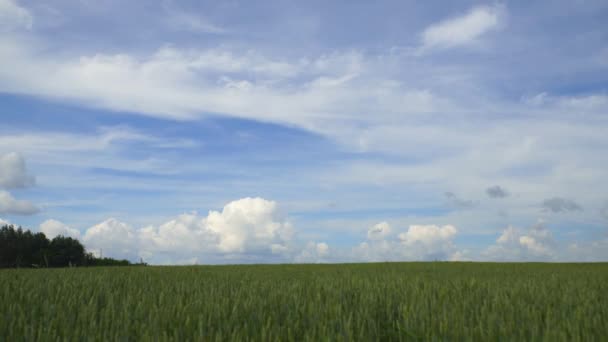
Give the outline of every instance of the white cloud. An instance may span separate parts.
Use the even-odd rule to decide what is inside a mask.
[[[553,260],[556,256],[556,245],[551,233],[545,226],[543,222],[540,222],[526,230],[523,230],[510,226],[503,231],[496,241],[497,243],[488,247],[481,255],[485,260],[510,261],[532,261]]]
[[[506,229],[503,232],[496,241],[500,244],[514,244],[518,243],[519,239],[519,234],[516,228],[510,226]]]
[[[388,151],[397,155],[417,158],[417,162],[403,161],[369,160],[359,159],[333,167],[319,177],[327,184],[346,186],[372,185],[390,191],[396,187],[416,192],[411,199],[403,199],[401,205],[419,206],[418,202],[424,201],[428,207],[442,205],[445,200],[441,195],[444,189],[452,189],[459,197],[458,203],[475,205],[467,211],[476,218],[467,218],[468,222],[449,218],[448,221],[468,230],[482,222],[483,218],[500,210],[507,210],[522,222],[530,222],[538,217],[539,204],[558,193],[565,193],[575,197],[580,207],[599,207],[605,199],[605,191],[596,184],[602,184],[605,174],[601,171],[608,167],[608,157],[601,152],[608,147],[608,136],[604,133],[606,127],[575,120],[554,121],[555,115],[562,116],[556,111],[543,120],[527,118],[526,122],[515,119],[508,122],[499,121],[480,127],[475,123],[430,126],[426,125],[403,126],[397,125],[391,129],[368,130],[367,140],[370,150]],[[499,184],[506,189],[517,189],[517,193],[497,201],[470,201],[486,191],[485,184]],[[581,211],[572,211],[581,217],[589,213]],[[487,225],[478,229],[487,230]],[[523,138],[514,140],[515,135]]]
[[[128,53],[83,55],[70,58],[64,56],[38,55],[37,49],[17,40],[8,38],[0,42],[0,58],[11,62],[0,65],[0,90],[11,93],[27,94],[75,102],[91,107],[130,112],[145,115],[182,120],[200,118],[205,112],[292,125],[328,134],[328,123],[337,128],[349,120],[368,121],[387,116],[393,117],[399,114],[420,114],[435,110],[436,101],[429,89],[419,89],[386,79],[390,74],[380,58],[367,59],[361,52],[351,51],[294,60],[267,57],[253,50],[239,51],[222,48],[195,50],[165,46],[148,56],[134,55]],[[360,114],[372,111],[378,113],[372,118]],[[397,57],[385,56],[391,60]]]
[[[456,251],[450,255],[448,260],[451,261],[469,261],[472,260],[468,257],[467,256],[467,252],[465,251]]]
[[[603,237],[593,241],[579,242],[569,244],[566,249],[562,260],[578,262],[604,262],[608,261],[608,233],[604,233]]]
[[[380,238],[374,234],[366,241],[353,248],[352,256],[355,260],[370,261],[394,261],[417,260],[453,260],[465,258],[461,252],[456,250],[453,240],[458,230],[452,225],[436,226],[438,225],[410,225],[407,231],[399,234],[397,238]]]
[[[281,254],[287,249],[286,243],[292,238],[293,230],[291,225],[279,212],[276,202],[258,198],[244,198],[226,204],[222,211],[210,211],[206,217],[200,217],[196,214],[185,214],[158,227],[146,227],[140,231],[140,236],[147,252],[152,254],[156,251],[168,251],[209,254],[226,254],[267,253]]]
[[[504,19],[505,7],[497,5],[490,7],[486,6],[476,7],[472,9],[466,14],[461,16],[448,19],[432,25],[424,30],[422,37],[423,44],[421,48],[421,52],[431,49],[440,49],[466,45],[476,42],[482,35],[498,27]]]
[[[74,229],[59,221],[53,219],[49,219],[40,224],[39,229],[40,232],[44,233],[47,238],[52,239],[55,237],[60,235],[77,239],[81,238],[80,231]]]
[[[248,250],[260,248],[267,248],[267,245],[273,242],[279,242],[288,240],[291,236],[292,232],[292,228],[290,223],[280,218],[277,208],[276,202],[265,200],[261,198],[246,198],[231,202],[223,208],[222,212],[213,211],[209,212],[205,222],[208,229],[216,234],[220,237],[218,245],[219,250],[223,252],[241,252]]]
[[[221,34],[226,33],[227,30],[212,23],[207,19],[201,16],[175,9],[167,9],[167,14],[165,17],[166,24],[173,30],[180,31],[188,31],[196,33]]]
[[[0,155],[0,188],[4,188],[8,189],[13,188],[22,188],[30,186],[34,184],[35,180],[33,176],[28,175],[25,161],[20,153],[12,152],[4,155]]]
[[[0,218],[0,227],[7,225],[11,225],[11,222],[8,221]]]
[[[157,227],[149,226],[139,230],[138,234],[142,248],[148,256],[157,252],[169,253],[176,252],[190,254],[209,250],[209,246],[215,245],[219,242],[219,238],[209,231],[205,225],[204,218],[199,217],[196,213],[179,215],[178,217]]]
[[[352,249],[352,256],[349,257],[349,261],[354,260],[368,262],[402,261],[408,260],[403,254],[402,246],[396,241],[392,240],[369,240],[361,243]]]
[[[547,180],[554,187],[561,182],[575,180],[567,174],[577,165],[585,165],[588,172],[576,172],[576,178],[598,178],[606,165],[605,158],[587,158],[581,150],[589,151],[580,138],[591,139],[594,145],[607,145],[603,127],[582,122],[559,122],[574,111],[589,115],[600,115],[605,107],[600,100],[572,101],[571,108],[561,104],[558,111],[549,104],[539,107],[524,103],[497,103],[484,100],[487,94],[460,92],[464,82],[451,85],[445,89],[439,75],[453,71],[403,60],[403,56],[383,55],[370,56],[358,51],[341,52],[309,58],[290,59],[269,57],[254,51],[239,51],[222,48],[196,50],[164,47],[149,55],[121,54],[93,54],[71,57],[39,56],[34,48],[7,40],[0,50],[0,57],[11,62],[0,65],[0,88],[8,92],[23,93],[77,102],[87,106],[106,108],[174,119],[194,119],[207,112],[295,126],[321,133],[359,152],[381,152],[419,158],[420,162],[409,163],[401,168],[390,165],[372,165],[373,172],[359,172],[366,182],[388,183],[394,178],[431,183],[435,182],[464,184],[482,179],[495,182],[512,168],[525,168],[533,164],[564,165],[553,169],[561,174]],[[469,118],[492,117],[496,109],[517,113],[525,113],[526,119],[467,120]],[[74,140],[50,136],[37,141],[30,149],[49,150],[55,141],[63,142]],[[32,137],[14,135],[8,141],[12,149]],[[59,144],[76,150],[90,142],[93,149],[102,146],[85,138],[82,144]],[[514,134],[525,136],[521,141],[513,141]],[[499,13],[499,6],[485,9]],[[350,171],[342,178],[349,180]]]
[[[329,254],[329,247],[326,243],[322,242],[318,243],[313,242],[309,242],[299,255],[295,256],[295,262],[300,263],[318,263],[325,262],[326,258]]]
[[[592,95],[576,96],[566,96],[555,98],[553,99],[557,101],[557,104],[565,108],[576,110],[603,110],[605,111],[608,107],[608,95],[602,94],[590,94]]]
[[[142,172],[165,175],[174,174],[184,170],[176,167],[174,161],[163,158],[156,155],[143,158],[133,158],[124,154],[134,144],[144,145],[146,148],[159,150],[161,155],[163,149],[188,149],[200,146],[200,142],[196,142],[185,138],[168,138],[143,133],[127,126],[99,127],[96,132],[92,134],[55,132],[0,132],[0,152],[18,150],[27,155],[39,164],[44,165],[45,172],[44,176],[47,182],[53,182],[53,185],[63,184],[70,187],[87,186],[91,183],[91,179],[87,177],[87,170],[98,168],[104,169],[109,168],[122,171],[133,172]],[[3,176],[11,184],[30,184],[35,180],[23,172],[17,173],[9,171],[9,176]],[[109,186],[120,187],[128,187],[139,186],[143,183],[132,183],[120,184],[120,180],[113,179]],[[77,176],[73,174],[66,176],[71,172],[78,169],[82,172]],[[3,168],[0,168],[0,179],[2,176]],[[16,174],[25,176],[9,177]],[[101,178],[94,181],[101,182]],[[159,186],[158,182],[153,185]],[[58,168],[61,172],[57,173]]]
[[[373,226],[369,228],[367,235],[368,239],[371,240],[381,240],[386,238],[391,232],[391,228],[389,224],[385,221],[378,223]]]
[[[533,107],[540,108],[544,108],[549,112],[561,111],[569,113],[572,116],[588,116],[593,113],[599,114],[604,113],[608,110],[608,96],[604,93],[577,95],[564,95],[558,96],[550,94],[546,92],[542,92],[535,95],[522,97],[522,102]]]
[[[523,236],[519,237],[519,243],[534,254],[539,255],[544,255],[548,254],[549,251],[547,247],[545,246],[534,237],[528,236]]]
[[[438,225],[411,225],[407,232],[399,234],[399,238],[404,247],[407,249],[409,254],[418,256],[421,259],[427,260],[431,259],[444,260],[449,259],[454,250],[453,240],[458,230],[452,225],[436,226]]]
[[[33,18],[30,12],[26,9],[18,5],[16,1],[10,0],[0,0],[0,32],[21,29],[31,29],[33,22]]]
[[[185,139],[168,139],[142,133],[127,126],[119,126],[109,127],[99,127],[96,133],[90,134],[66,133],[41,132],[33,133],[29,132],[17,134],[3,133],[0,137],[0,150],[18,150],[34,154],[46,155],[50,153],[59,152],[63,154],[79,152],[106,151],[119,143],[134,142],[147,143],[150,147],[163,148],[180,147],[185,148],[198,146],[195,142]],[[6,165],[12,164],[15,171],[19,165],[21,183],[27,179],[23,159],[19,154],[9,153],[3,158],[7,158]]]
[[[15,199],[9,192],[0,190],[0,214],[26,215],[32,215],[37,213],[41,210],[35,206],[35,205],[28,201]]]
[[[432,246],[438,243],[443,243],[447,241],[451,241],[456,234],[458,229],[451,225],[440,226],[434,225],[411,225],[407,232],[399,234],[399,237],[402,242],[407,245],[412,245],[416,243],[421,243],[426,246]]]
[[[83,239],[85,246],[88,250],[97,254],[101,253],[104,257],[124,258],[136,260],[138,255],[138,240],[137,233],[134,228],[127,224],[119,221],[113,218],[111,218],[89,228],[85,233]]]
[[[541,106],[547,103],[549,96],[546,92],[542,92],[533,96],[527,97],[523,97],[522,100],[525,103],[534,106]]]
[[[227,203],[221,211],[210,211],[206,217],[200,217],[197,213],[183,214],[157,227],[149,226],[137,230],[124,223],[110,219],[88,229],[83,237],[87,248],[95,250],[103,249],[105,255],[122,258],[137,259],[138,256],[161,262],[163,258],[173,260],[183,260],[195,258],[203,263],[210,259],[217,260],[226,257],[231,258],[242,256],[270,257],[274,254],[281,258],[288,250],[288,244],[294,232],[290,223],[280,214],[276,202],[258,198],[245,198]]]

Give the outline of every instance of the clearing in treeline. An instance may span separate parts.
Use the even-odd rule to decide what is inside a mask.
[[[124,341],[147,340],[205,341],[244,340],[263,341],[380,340],[403,341],[428,340],[515,340],[588,341],[605,339],[608,334],[608,264],[476,263],[394,263],[318,265],[182,266],[76,268],[62,269],[0,269],[0,338],[5,341],[67,340]]]

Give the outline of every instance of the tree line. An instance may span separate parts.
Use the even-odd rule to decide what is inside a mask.
[[[0,268],[27,267],[62,267],[85,266],[113,266],[146,265],[142,260],[140,263],[134,264],[127,260],[118,260],[110,258],[100,258],[96,257],[91,253],[86,251],[83,245],[76,239],[64,236],[57,236],[50,240],[41,232],[36,233],[11,225],[5,225],[0,228]]]

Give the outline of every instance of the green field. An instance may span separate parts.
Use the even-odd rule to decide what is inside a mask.
[[[193,340],[197,341],[252,340],[264,341],[381,340],[479,340],[607,341],[608,337],[608,264],[529,264],[437,263],[394,263],[327,265],[279,265],[95,268],[0,270],[0,341],[143,340]]]

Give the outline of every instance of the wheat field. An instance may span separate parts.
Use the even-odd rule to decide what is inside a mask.
[[[4,341],[242,341],[429,341],[492,340],[577,341],[601,341],[608,337],[608,264],[432,263],[384,263],[362,264],[212,266],[171,266],[0,270],[0,339]]]

